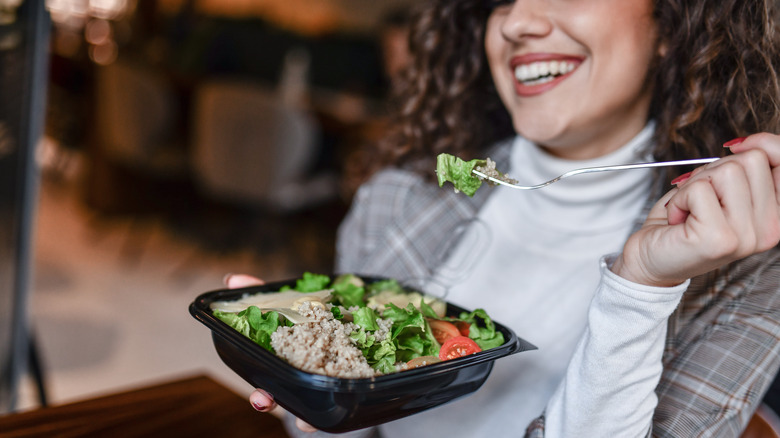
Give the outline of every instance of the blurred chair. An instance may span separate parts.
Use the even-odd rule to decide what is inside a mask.
[[[316,120],[301,107],[287,103],[276,89],[258,84],[223,79],[204,82],[195,93],[193,105],[194,113],[191,120],[192,166],[196,184],[210,197],[224,201],[255,207],[275,213],[291,213],[333,198],[337,191],[335,175],[311,175],[311,167],[319,152],[320,129]]]
[[[95,113],[97,147],[106,158],[127,167],[148,173],[170,177],[182,174],[186,170],[187,160],[182,150],[174,145],[175,128],[178,110],[172,90],[160,74],[148,67],[127,61],[119,60],[111,64],[99,67],[96,74]]]

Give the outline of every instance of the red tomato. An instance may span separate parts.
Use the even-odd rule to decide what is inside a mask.
[[[481,349],[476,342],[469,338],[464,336],[458,336],[448,339],[442,346],[439,355],[440,360],[447,360],[465,356],[476,353],[481,351]]]
[[[409,368],[414,368],[422,366],[428,365],[439,362],[442,360],[435,356],[421,356],[410,360],[406,363]]]
[[[449,322],[441,320],[429,319],[428,322],[431,328],[432,334],[437,341],[441,344],[445,342],[449,339],[456,336],[461,336],[460,332],[456,326]]]
[[[468,337],[470,329],[470,324],[464,321],[456,321],[454,324],[458,329],[461,335],[464,336]]]

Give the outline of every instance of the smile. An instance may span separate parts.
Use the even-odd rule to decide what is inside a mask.
[[[560,55],[540,54],[531,54],[515,58],[511,64],[513,75],[516,80],[515,87],[517,94],[521,96],[531,96],[543,93],[555,87],[573,73],[581,63],[581,59],[570,57],[561,57]]]
[[[557,76],[564,75],[572,71],[576,68],[576,64],[572,62],[554,60],[546,62],[536,62],[529,64],[522,64],[515,67],[514,72],[515,78],[526,85],[535,85],[548,82],[554,80]]]

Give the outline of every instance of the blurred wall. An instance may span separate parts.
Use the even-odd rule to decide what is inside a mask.
[[[370,33],[388,11],[414,5],[419,0],[252,0],[197,0],[195,3],[198,10],[207,14],[238,17],[256,16],[267,18],[284,27],[304,33],[314,34],[332,31],[338,29],[345,31]],[[172,13],[177,11],[189,0],[160,0],[160,8]]]

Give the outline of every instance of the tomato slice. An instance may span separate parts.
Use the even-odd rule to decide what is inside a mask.
[[[456,321],[454,324],[458,329],[461,335],[464,336],[468,337],[470,330],[470,324],[464,321]]]
[[[465,356],[476,353],[481,351],[481,349],[476,342],[469,338],[464,336],[458,336],[448,339],[441,347],[439,357],[442,360],[447,360]]]
[[[441,359],[435,356],[421,356],[410,360],[407,363],[407,368],[414,368],[422,366],[429,365],[434,363],[441,362]]]
[[[441,320],[432,319],[428,319],[428,322],[431,328],[432,334],[437,341],[441,344],[445,342],[449,339],[456,336],[461,336],[461,334],[457,327],[453,324],[449,322]]]

